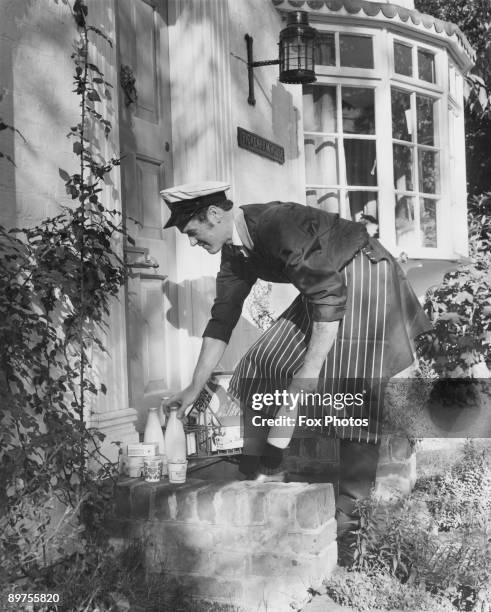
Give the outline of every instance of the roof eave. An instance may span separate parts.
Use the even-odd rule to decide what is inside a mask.
[[[374,2],[367,0],[272,0],[274,6],[281,12],[286,12],[294,10],[302,10],[310,13],[323,22],[327,17],[335,17],[340,20],[360,20],[365,24],[373,23],[384,24],[392,28],[425,37],[429,36],[444,44],[451,52],[452,56],[464,74],[468,72],[473,66],[475,61],[475,53],[467,39],[460,29],[455,24],[443,21],[431,16],[393,4],[382,2]]]

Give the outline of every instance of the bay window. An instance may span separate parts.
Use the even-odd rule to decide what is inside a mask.
[[[453,253],[449,238],[451,191],[454,180],[450,175],[456,159],[455,143],[448,143],[455,131],[457,110],[451,96],[458,89],[456,71],[449,63],[446,52],[435,46],[393,35],[388,31],[361,29],[359,34],[339,26],[321,32],[316,52],[317,82],[303,87],[303,121],[307,203],[356,221],[378,223],[380,230],[380,239],[396,256],[405,251],[411,257],[448,257]]]

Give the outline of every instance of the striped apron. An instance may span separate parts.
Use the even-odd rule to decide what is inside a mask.
[[[347,301],[345,314],[340,323],[337,337],[321,369],[317,390],[324,398],[326,393],[332,398],[336,393],[362,394],[363,400],[360,405],[345,406],[341,409],[318,403],[300,409],[300,413],[315,417],[332,416],[338,419],[366,419],[368,424],[360,425],[335,426],[334,432],[326,427],[321,433],[355,441],[376,442],[380,434],[383,417],[383,399],[386,380],[412,363],[413,349],[411,338],[415,336],[414,322],[422,313],[421,307],[394,259],[390,256],[376,260],[370,257],[367,249],[362,249],[342,270],[347,288]],[[269,393],[287,388],[295,372],[301,367],[310,339],[312,328],[311,305],[300,294],[289,307],[246,353],[237,366],[229,385],[229,391],[241,401],[245,422],[258,413],[250,408],[253,393]],[[254,442],[250,439],[245,427],[244,454],[256,454]],[[273,417],[279,406],[262,409],[259,414]],[[428,330],[425,317],[417,333]],[[268,432],[256,432],[251,437],[265,437]]]

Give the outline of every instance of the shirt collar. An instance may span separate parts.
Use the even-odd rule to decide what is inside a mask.
[[[240,247],[244,247],[244,245],[239,235],[235,222],[233,223],[232,238],[232,245]]]
[[[241,254],[245,257],[249,257],[249,253],[242,240],[241,239],[235,222],[233,222],[232,236],[232,240],[231,244],[239,249]]]

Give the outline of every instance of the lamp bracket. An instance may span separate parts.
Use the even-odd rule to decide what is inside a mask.
[[[254,92],[254,80],[253,71],[255,67],[258,67],[272,65],[279,65],[279,59],[273,60],[258,61],[256,62],[253,61],[253,38],[248,34],[246,34],[245,37],[247,48],[247,57],[248,79],[248,88],[249,86],[248,98],[247,100],[249,104],[254,106],[256,103]]]
[[[269,60],[253,62],[249,65],[253,67],[257,67],[271,65],[278,65],[279,63],[279,59],[275,60]]]

